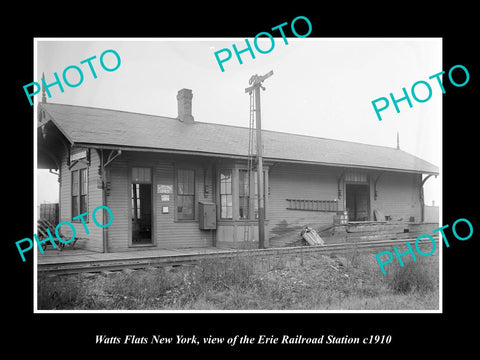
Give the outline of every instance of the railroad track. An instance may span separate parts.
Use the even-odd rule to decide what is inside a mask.
[[[331,253],[335,253],[353,250],[364,252],[369,252],[373,250],[381,251],[381,249],[393,251],[393,246],[400,246],[404,247],[408,240],[412,246],[417,238],[402,238],[404,239],[366,241],[350,243],[344,243],[330,244],[319,246],[303,246],[272,248],[264,249],[230,250],[221,251],[213,253],[205,253],[187,254],[163,256],[152,256],[118,259],[86,260],[52,263],[37,264],[37,269],[39,273],[57,274],[69,274],[91,272],[116,271],[126,269],[139,269],[153,267],[159,267],[177,265],[186,265],[195,263],[203,260],[253,256],[272,256],[290,254]],[[420,239],[419,245],[429,244],[431,240],[425,239]],[[438,245],[438,236],[434,237]]]

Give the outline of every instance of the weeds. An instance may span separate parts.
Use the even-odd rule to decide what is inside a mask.
[[[84,290],[78,280],[64,277],[58,277],[52,285],[53,278],[42,274],[38,279],[38,295],[37,305],[39,309],[47,308],[50,309],[60,309],[74,305],[75,305],[79,298],[82,298]]]
[[[373,255],[360,253],[354,249],[348,253],[328,256],[309,253],[260,257],[238,256],[226,259],[211,259],[189,266],[112,273],[108,276],[97,275],[93,278],[77,275],[48,277],[41,274],[38,280],[38,309],[193,309],[259,310],[312,309],[359,309],[438,308],[438,265],[434,259],[420,263],[410,263],[402,267],[393,265],[384,277],[380,272]]]
[[[438,283],[438,278],[433,271],[431,271],[427,263],[418,261],[410,261],[402,267],[398,266],[394,269],[392,274],[387,274],[387,281],[388,287],[396,293],[405,294],[412,292],[417,292],[421,294],[434,291]]]

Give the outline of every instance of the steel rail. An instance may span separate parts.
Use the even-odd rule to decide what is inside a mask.
[[[91,272],[114,271],[126,269],[137,269],[177,265],[186,265],[198,262],[203,260],[253,256],[257,257],[293,254],[328,253],[352,250],[361,251],[377,250],[383,248],[393,251],[393,246],[406,245],[406,241],[416,241],[416,238],[402,238],[404,239],[367,241],[330,244],[318,246],[302,246],[271,248],[264,249],[228,250],[212,253],[183,254],[179,255],[148,256],[143,258],[119,259],[86,260],[72,261],[60,263],[46,263],[37,265],[37,269],[38,273],[58,274],[69,274]],[[418,240],[419,245],[427,244],[432,242],[428,239],[423,238]],[[434,236],[435,242],[438,243],[438,236]]]

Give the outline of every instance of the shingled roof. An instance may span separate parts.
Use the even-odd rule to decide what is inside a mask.
[[[201,122],[185,123],[174,118],[87,107],[46,103],[42,103],[38,106],[46,112],[45,120],[40,125],[51,120],[71,144],[98,147],[151,151],[159,151],[245,158],[248,150],[249,128]],[[336,166],[365,168],[431,174],[438,174],[438,167],[424,160],[398,149],[352,142],[263,130],[262,137],[264,144],[264,160],[322,164]]]

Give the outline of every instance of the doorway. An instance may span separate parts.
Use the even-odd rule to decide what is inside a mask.
[[[132,245],[151,244],[153,239],[152,234],[152,193],[151,168],[132,168],[132,181],[130,185],[131,201],[132,241]]]
[[[365,221],[369,220],[369,184],[346,184],[346,207],[348,211],[348,216],[349,220],[354,221]]]

